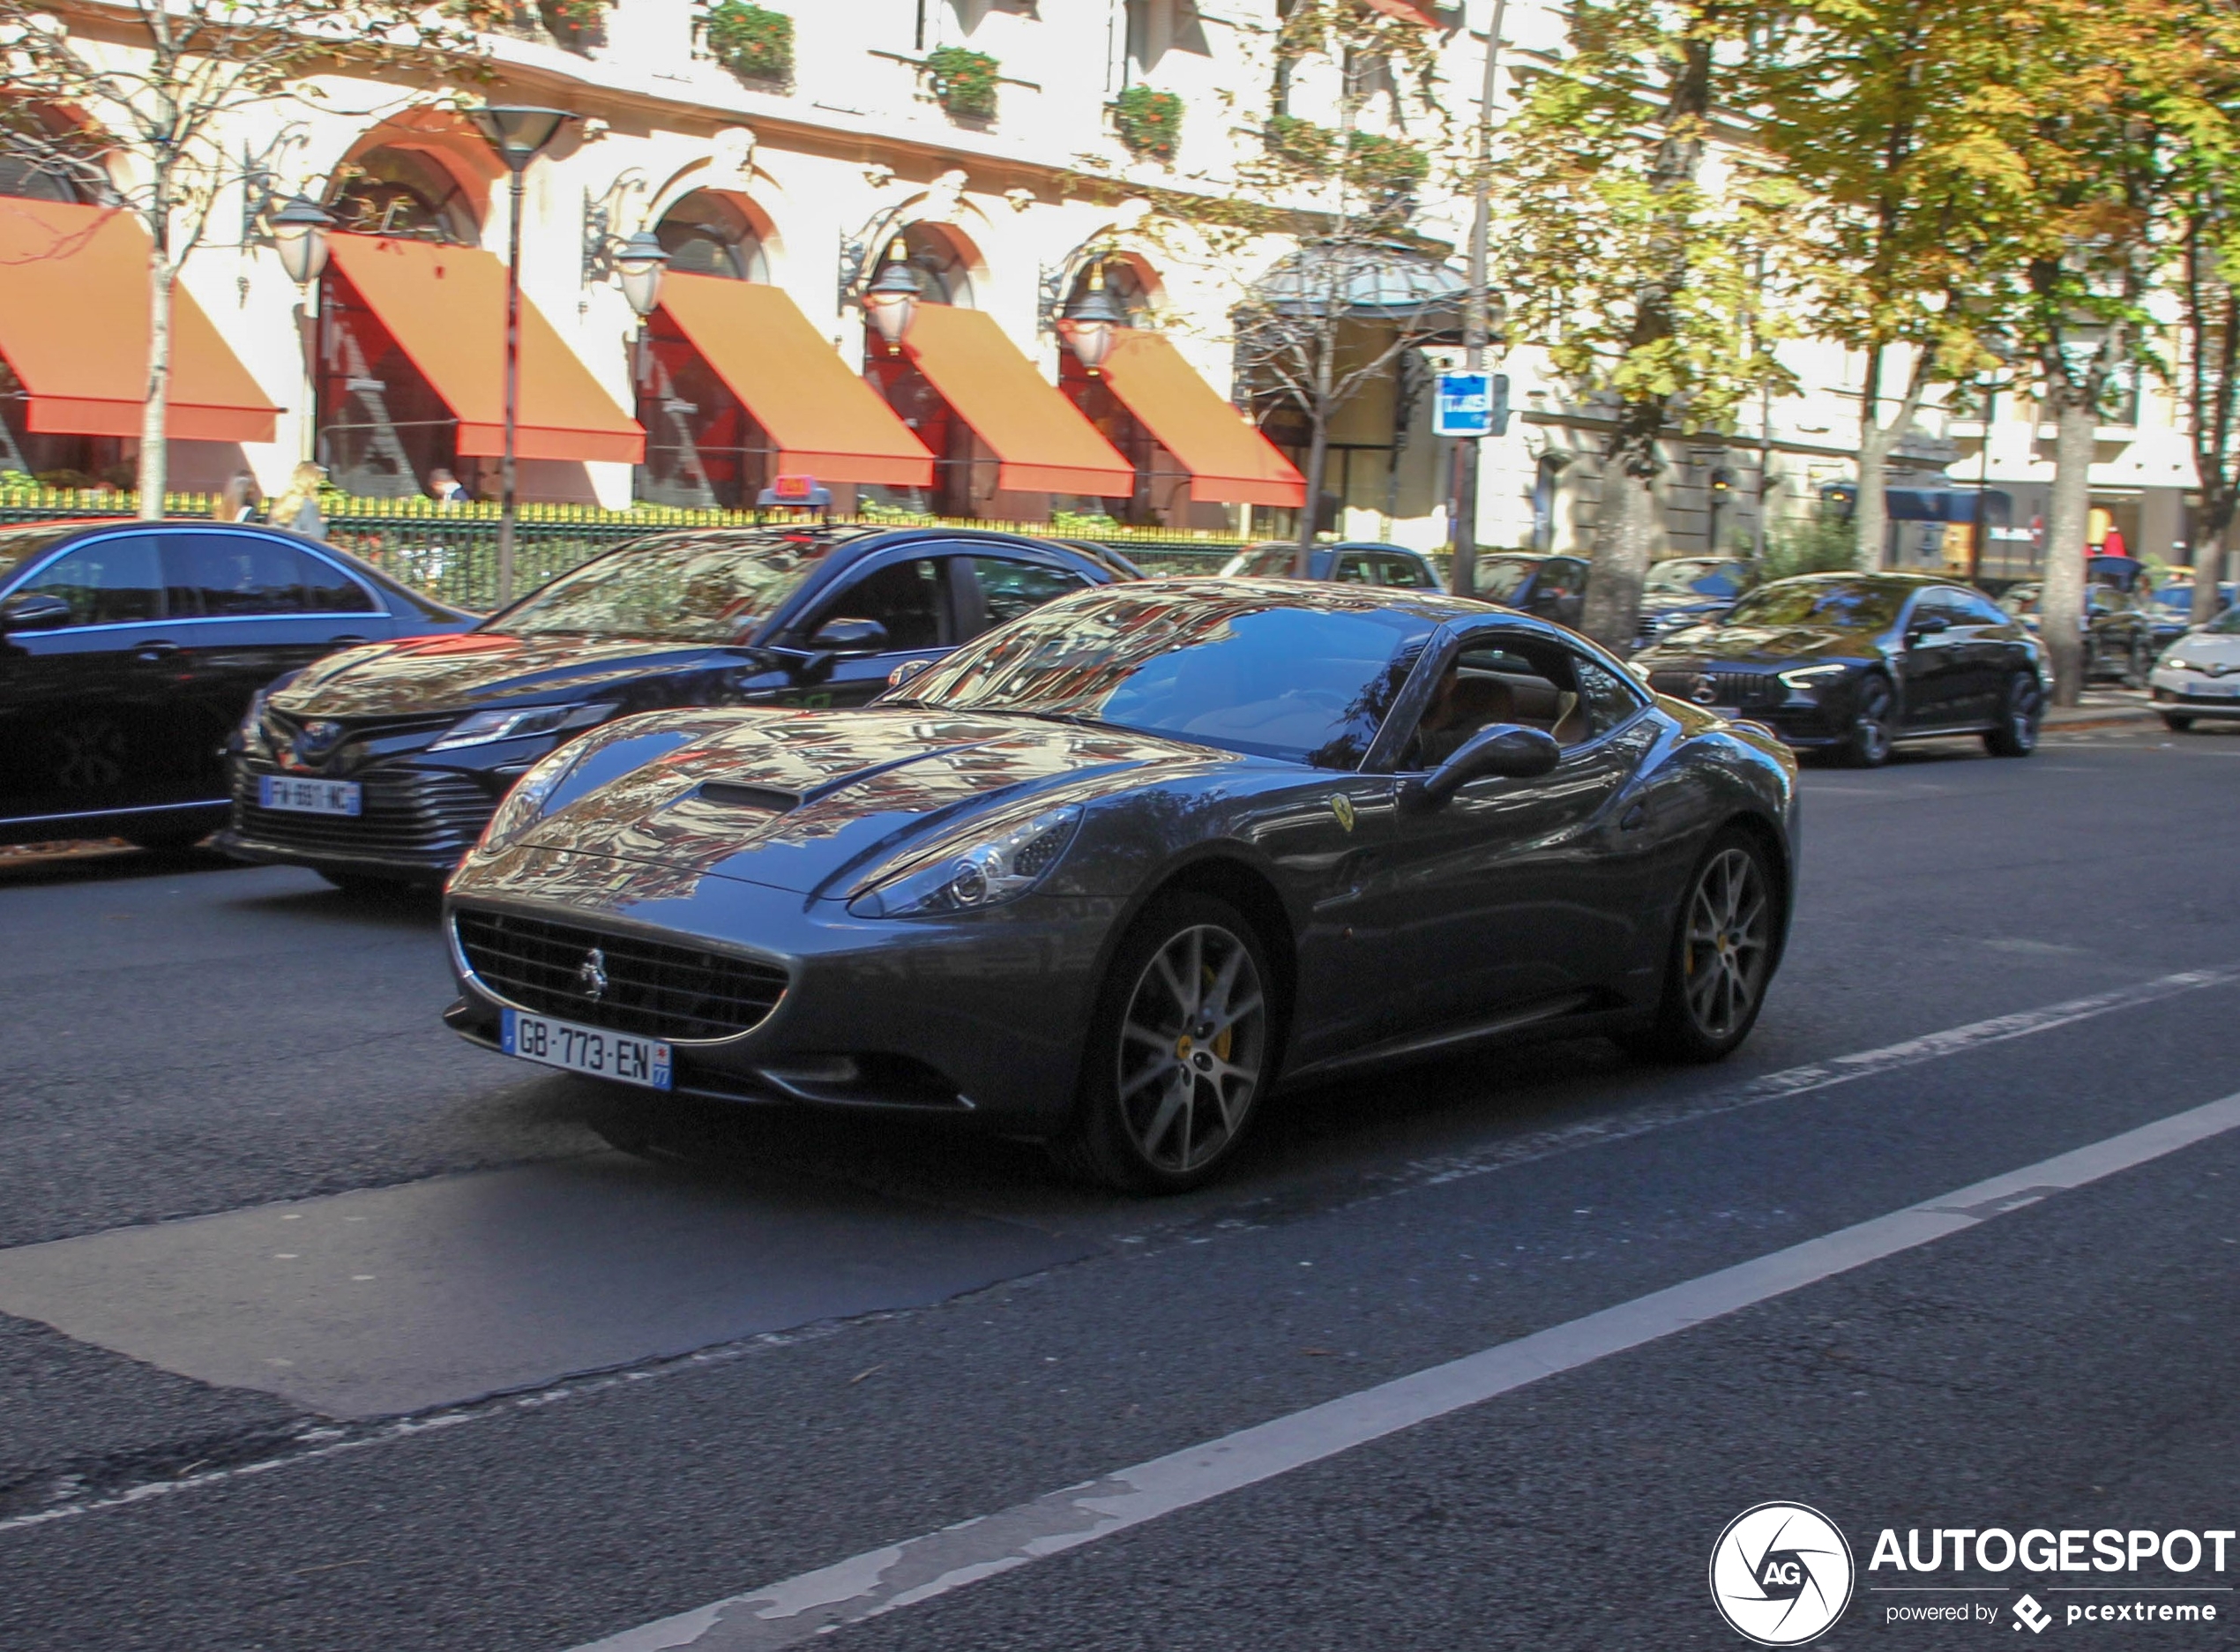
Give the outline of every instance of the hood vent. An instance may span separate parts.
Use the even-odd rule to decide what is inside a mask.
[[[773,787],[716,781],[702,783],[698,795],[707,802],[724,806],[750,809],[769,813],[785,813],[799,806],[803,799],[798,794]]]

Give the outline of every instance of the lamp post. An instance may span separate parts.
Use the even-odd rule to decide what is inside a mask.
[[[1465,307],[1466,370],[1472,374],[1483,373],[1490,327],[1487,288],[1490,231],[1490,178],[1492,119],[1498,83],[1498,64],[1505,17],[1505,0],[1495,0],[1488,29],[1478,109],[1469,256],[1469,287]],[[1475,595],[1475,534],[1480,490],[1481,439],[1470,437],[1458,441],[1454,460],[1452,587],[1458,595]]]
[[[658,307],[664,273],[672,258],[652,232],[641,229],[621,245],[613,254],[613,263],[624,296],[634,314],[642,319],[648,317]]]
[[[331,252],[327,232],[335,221],[331,213],[301,195],[292,198],[267,221],[266,228],[286,274],[303,292],[307,306],[310,301],[310,288],[322,273]],[[303,337],[303,422],[300,452],[306,460],[317,458],[317,335],[315,330]]]
[[[512,598],[516,520],[518,509],[516,464],[519,364],[520,253],[525,169],[549,146],[565,123],[576,117],[569,112],[538,107],[485,105],[467,112],[510,172],[509,243],[504,388],[504,427],[501,467],[501,514],[498,536],[497,601],[502,608]]]
[[[1104,262],[1101,258],[1091,265],[1084,291],[1069,304],[1061,318],[1067,340],[1077,359],[1092,377],[1097,376],[1116,340],[1118,332],[1129,325],[1126,314],[1106,285]]]
[[[865,290],[862,300],[870,323],[885,343],[889,355],[900,355],[901,341],[908,330],[922,293],[916,274],[908,264],[905,239],[898,235],[893,238],[885,260],[871,284]]]

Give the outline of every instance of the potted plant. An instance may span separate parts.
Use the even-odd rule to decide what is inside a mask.
[[[1121,141],[1132,153],[1171,163],[1177,149],[1184,105],[1181,95],[1139,85],[1126,87],[1110,107]]]
[[[580,50],[603,39],[605,18],[611,0],[538,0],[538,17],[556,42],[565,48]]]
[[[1333,162],[1338,132],[1303,118],[1281,114],[1271,116],[1263,130],[1263,138],[1270,153],[1288,168],[1303,175],[1318,176],[1326,175]]]
[[[718,0],[707,9],[703,22],[704,35],[712,54],[741,79],[789,85],[794,72],[794,22],[790,16],[744,0]]]
[[[930,78],[936,98],[951,116],[984,118],[992,116],[997,109],[999,63],[989,54],[957,47],[941,47],[927,54],[922,65]]]

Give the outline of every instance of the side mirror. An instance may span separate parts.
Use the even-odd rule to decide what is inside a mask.
[[[1405,808],[1425,810],[1444,806],[1467,782],[1483,777],[1534,778],[1550,772],[1560,760],[1561,749],[1550,734],[1515,724],[1496,724],[1479,730],[1432,774],[1404,785],[1400,801]]]
[[[1911,639],[1943,633],[1950,628],[1950,622],[1941,615],[1930,614],[1919,617],[1911,622],[1908,628],[1908,637]]]
[[[34,592],[17,594],[0,603],[0,632],[10,632],[46,631],[67,625],[72,621],[72,609],[66,600],[49,594]]]
[[[840,617],[827,621],[810,638],[808,646],[813,651],[833,654],[868,654],[882,652],[888,647],[888,634],[884,625],[871,619]]]
[[[890,688],[900,687],[916,678],[930,668],[934,662],[929,659],[914,659],[898,665],[889,675],[887,684]]]

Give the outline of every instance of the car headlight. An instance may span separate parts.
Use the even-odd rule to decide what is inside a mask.
[[[607,720],[617,708],[615,703],[595,703],[573,706],[550,706],[474,713],[452,726],[427,748],[432,752],[503,740],[589,727]]]
[[[1782,671],[1777,674],[1779,680],[1789,689],[1808,691],[1826,687],[1845,675],[1848,668],[1841,664],[1824,664]]]
[[[1031,889],[1054,867],[1072,839],[1083,813],[1079,804],[1068,804],[1040,814],[989,836],[952,841],[894,875],[877,880],[848,900],[848,911],[860,917],[891,918],[947,915],[975,910],[1015,898]]]
[[[491,818],[473,853],[478,855],[502,849],[541,819],[549,797],[582,757],[585,743],[575,743],[551,752],[534,765],[509,791]]]
[[[2174,654],[2164,655],[2160,663],[2177,670],[2199,672],[2203,668],[2189,659]]]

